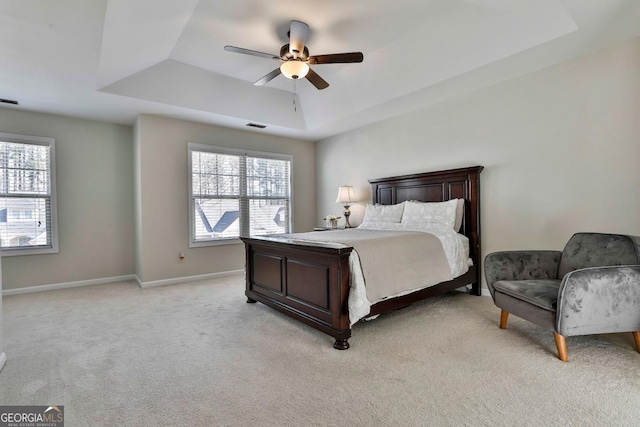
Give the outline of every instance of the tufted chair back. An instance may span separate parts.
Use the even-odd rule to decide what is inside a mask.
[[[584,268],[623,265],[636,265],[640,264],[640,259],[639,248],[640,242],[635,241],[632,236],[614,234],[592,233],[576,233],[572,237],[563,250],[559,266],[557,279],[561,279],[568,273],[575,270]]]

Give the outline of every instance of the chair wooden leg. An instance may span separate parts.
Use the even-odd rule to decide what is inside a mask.
[[[632,332],[635,342],[637,350],[640,354],[640,331],[636,331]]]
[[[564,362],[568,362],[567,351],[566,342],[565,337],[559,334],[554,332],[554,336],[557,347],[559,359]]]
[[[502,329],[506,329],[507,323],[508,318],[509,314],[507,311],[503,310],[501,310],[500,321],[500,325],[498,326]]]

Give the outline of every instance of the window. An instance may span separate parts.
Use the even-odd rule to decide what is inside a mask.
[[[290,175],[292,156],[240,150],[190,143],[188,147],[189,154],[190,218],[190,247],[236,242],[240,236],[256,236],[291,232],[291,179]]]
[[[0,245],[3,256],[49,253],[58,252],[55,189],[55,140],[52,138],[0,133]]]

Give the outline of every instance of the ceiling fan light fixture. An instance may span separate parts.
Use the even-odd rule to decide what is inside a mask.
[[[309,71],[309,65],[303,62],[296,60],[292,60],[285,62],[280,66],[280,70],[284,76],[290,79],[300,79],[305,77]]]

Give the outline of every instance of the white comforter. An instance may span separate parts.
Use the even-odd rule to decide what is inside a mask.
[[[467,272],[471,263],[468,252],[468,238],[448,227],[435,225],[428,226],[407,226],[399,223],[395,224],[384,223],[384,227],[373,224],[363,224],[357,228],[362,229],[404,231],[417,231],[429,233],[436,236],[441,242],[453,277],[457,277]],[[367,300],[365,282],[359,257],[356,251],[352,251],[349,259],[350,267],[350,276],[351,287],[348,304],[350,323],[352,325],[369,314],[371,305],[382,300],[372,301]],[[392,295],[384,299],[400,296],[408,292]]]

